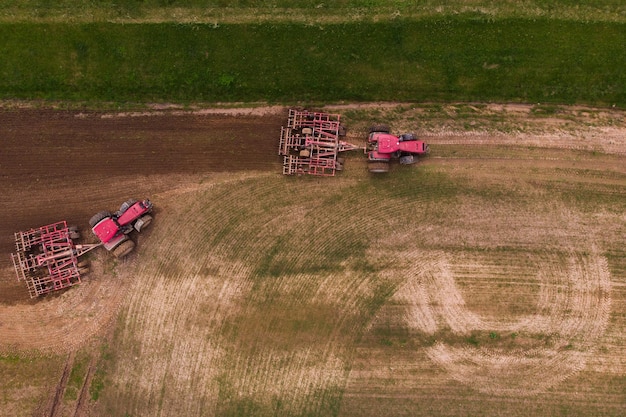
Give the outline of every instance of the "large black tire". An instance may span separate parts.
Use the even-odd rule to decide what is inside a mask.
[[[380,125],[374,125],[370,127],[369,132],[369,133],[378,132],[385,133],[389,133],[390,131],[389,127],[386,125],[382,124]]]
[[[108,211],[101,211],[92,217],[89,221],[89,223],[92,228],[102,220],[108,217],[111,217],[111,213]]]
[[[117,258],[122,258],[126,256],[131,253],[134,249],[135,245],[134,241],[127,239],[121,243],[112,250],[113,255]]]
[[[400,142],[412,141],[416,141],[417,140],[417,136],[413,133],[405,133],[400,136],[399,139]]]
[[[417,162],[417,157],[416,157],[413,155],[404,155],[399,158],[399,163],[402,165],[408,165],[413,164]]]
[[[75,240],[81,239],[80,238],[80,232],[78,231],[78,227],[74,225],[68,227],[69,235],[70,239]]]
[[[135,226],[135,230],[136,229],[138,233],[142,231],[150,225],[153,219],[152,216],[148,215],[144,215],[139,219],[138,220]]]
[[[385,173],[389,172],[389,162],[371,161],[368,164],[368,168],[369,172],[374,173]]]

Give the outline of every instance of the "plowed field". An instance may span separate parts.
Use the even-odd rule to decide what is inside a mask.
[[[118,415],[618,415],[626,404],[626,331],[626,123],[622,112],[571,108],[546,116],[531,106],[449,106],[439,109],[393,105],[333,107],[347,116],[350,142],[360,141],[371,120],[389,121],[394,130],[415,130],[431,144],[431,157],[413,167],[394,166],[387,176],[371,177],[359,152],[349,156],[340,177],[321,179],[281,177],[277,139],[287,111],[281,108],[220,111],[156,111],[144,113],[86,112],[26,109],[0,110],[2,213],[0,220],[0,351],[50,355],[57,365],[60,383],[37,386],[29,396],[47,399],[40,414],[60,415],[74,407],[63,395],[74,355],[97,337],[105,337],[111,353],[101,398],[94,403],[82,389],[73,414]],[[31,301],[25,287],[16,281],[9,261],[13,232],[63,219],[86,228],[89,217],[101,209],[113,209],[130,197],[151,197],[157,209],[152,227],[138,238],[138,251],[119,263],[102,250],[92,256],[93,271],[79,287]],[[8,409],[14,416],[23,391],[6,387]],[[93,359],[84,378],[90,382],[96,373]]]

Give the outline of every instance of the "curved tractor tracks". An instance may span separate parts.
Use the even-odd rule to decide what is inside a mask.
[[[526,395],[544,391],[584,368],[587,360],[593,353],[608,324],[611,302],[611,281],[606,259],[595,252],[586,253],[576,252],[535,255],[532,260],[536,265],[539,288],[533,313],[512,320],[484,317],[471,311],[466,305],[464,297],[455,280],[455,258],[444,252],[433,252],[425,254],[431,261],[410,272],[407,281],[394,297],[406,302],[405,320],[410,330],[432,336],[442,329],[447,329],[459,339],[455,342],[437,341],[426,349],[427,356],[436,364],[446,370],[452,378],[485,393],[503,395],[507,394]],[[505,334],[516,334],[527,339],[526,346],[511,348],[474,346],[470,339],[473,332],[487,332],[494,337]],[[483,265],[473,264],[474,274],[485,274]]]

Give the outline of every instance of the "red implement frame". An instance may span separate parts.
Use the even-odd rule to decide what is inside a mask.
[[[282,127],[278,154],[283,156],[283,175],[299,175],[334,176],[337,170],[342,170],[342,164],[338,159],[338,153],[363,148],[340,140],[340,136],[344,135],[343,128],[340,122],[341,115],[301,110],[290,109],[287,127]]]
[[[80,283],[80,274],[78,266],[78,257],[102,244],[76,245],[72,239],[72,231],[67,225],[66,220],[23,232],[15,232],[16,253],[11,255],[18,280],[25,280],[31,298],[75,285]]]

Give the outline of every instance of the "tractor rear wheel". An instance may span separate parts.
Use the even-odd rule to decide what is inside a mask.
[[[135,225],[135,228],[139,233],[150,225],[153,219],[152,216],[148,215],[144,215],[139,219]]]
[[[369,132],[369,133],[378,132],[385,133],[389,133],[390,131],[389,126],[387,125],[382,124],[380,125],[374,125],[370,127]]]
[[[368,168],[369,172],[374,173],[387,173],[389,170],[389,163],[387,162],[374,161],[368,163]]]
[[[89,223],[92,228],[102,220],[108,217],[111,217],[111,213],[108,211],[101,211],[92,217],[89,221]]]
[[[69,235],[70,239],[75,240],[80,239],[80,232],[78,231],[78,227],[74,225],[68,227]]]
[[[113,254],[116,258],[122,258],[126,256],[134,250],[135,246],[135,244],[133,240],[127,239],[121,243],[112,250]]]

